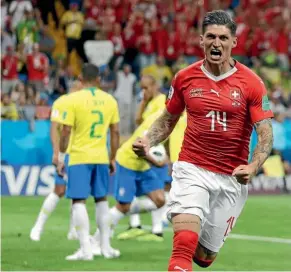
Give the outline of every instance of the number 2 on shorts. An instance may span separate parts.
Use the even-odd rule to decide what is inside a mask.
[[[103,136],[98,133],[98,131],[97,126],[102,125],[104,122],[104,120],[102,112],[97,110],[94,110],[90,112],[93,114],[98,115],[97,118],[98,121],[92,123],[90,131],[90,137],[93,138],[100,138]]]

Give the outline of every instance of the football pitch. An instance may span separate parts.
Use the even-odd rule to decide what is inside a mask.
[[[64,260],[66,256],[73,253],[79,246],[78,241],[68,241],[66,237],[69,225],[69,215],[70,205],[68,200],[64,199],[60,202],[55,211],[49,219],[44,233],[40,242],[32,242],[29,238],[29,233],[38,213],[44,198],[40,197],[2,197],[2,217],[1,246],[2,254],[1,258],[2,266],[2,271],[23,270],[35,271],[40,270],[51,270],[58,271],[62,270],[89,271],[166,271],[168,259],[171,251],[171,245],[172,233],[170,228],[165,229],[165,242],[139,242],[135,240],[121,241],[113,239],[112,243],[114,247],[120,249],[122,254],[119,259],[105,260],[101,257],[97,257],[91,262],[69,262]],[[213,265],[206,270],[193,265],[193,271],[291,271],[291,195],[288,196],[250,196],[243,212],[232,232],[233,236],[228,238],[218,257]],[[95,216],[93,200],[91,198],[87,204],[91,221],[91,234],[95,231],[96,227],[94,222]],[[150,215],[142,215],[142,222],[148,227],[151,223]],[[126,229],[128,220],[124,218],[116,232]]]

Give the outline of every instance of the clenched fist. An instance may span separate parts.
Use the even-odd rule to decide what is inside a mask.
[[[145,157],[149,152],[150,146],[149,141],[146,137],[142,138],[141,139],[140,137],[136,139],[132,146],[134,152],[140,157]]]

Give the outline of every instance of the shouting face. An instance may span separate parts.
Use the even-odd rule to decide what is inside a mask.
[[[230,58],[232,49],[237,46],[237,38],[231,34],[230,30],[227,26],[223,25],[219,25],[213,24],[215,25],[210,25],[206,27],[204,34],[200,38],[200,43],[204,50],[207,61],[213,64],[220,64],[224,62]]]

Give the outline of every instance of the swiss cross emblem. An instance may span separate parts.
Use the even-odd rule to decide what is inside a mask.
[[[238,100],[242,99],[241,98],[241,94],[240,90],[236,89],[232,90],[230,92],[231,99]]]

